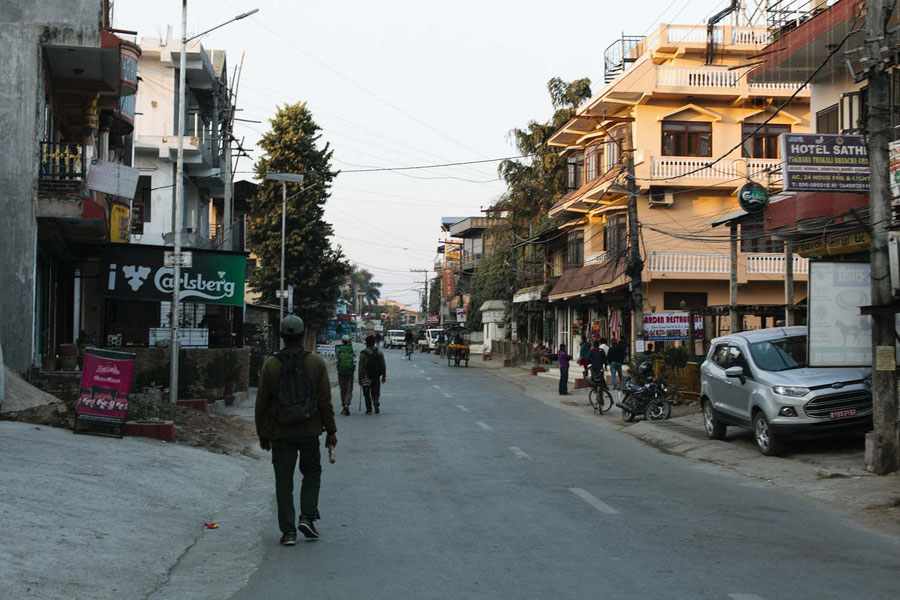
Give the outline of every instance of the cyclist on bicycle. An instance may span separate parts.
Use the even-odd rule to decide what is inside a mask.
[[[410,329],[407,329],[406,331],[404,340],[407,354],[411,354],[413,352],[414,344],[415,340],[414,335]]]
[[[604,367],[608,364],[607,355],[601,347],[599,341],[594,341],[588,356],[588,362],[590,366],[592,376],[602,375],[604,371]]]

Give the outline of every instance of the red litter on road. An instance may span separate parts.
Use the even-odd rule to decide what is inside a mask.
[[[219,527],[220,526],[216,523],[204,523],[204,526],[208,529],[218,529]]]

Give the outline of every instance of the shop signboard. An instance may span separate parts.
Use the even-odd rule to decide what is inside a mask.
[[[130,239],[130,232],[131,228],[129,207],[116,203],[112,203],[110,210],[110,242],[115,243],[128,243]]]
[[[889,142],[889,167],[892,195],[895,200],[900,200],[900,140]]]
[[[647,341],[665,341],[688,340],[689,334],[689,314],[685,312],[671,312],[669,313],[653,313],[645,314],[643,318],[643,331]],[[694,314],[694,321],[695,339],[701,339],[704,331],[702,315]]]
[[[860,307],[871,305],[871,269],[869,263],[810,262],[808,312],[808,349],[809,367],[867,367],[872,365],[871,317],[860,315]]]
[[[436,315],[427,315],[426,318],[426,324],[432,325],[440,323],[439,322],[439,317]]]
[[[127,199],[134,199],[139,178],[140,172],[137,168],[102,160],[94,160],[87,176],[87,187],[92,190]]]
[[[101,295],[123,299],[167,301],[171,299],[174,281],[172,268],[164,265],[164,248],[155,246],[121,245],[107,248],[101,258],[99,283]],[[194,250],[191,268],[182,268],[180,300],[214,304],[243,306],[246,262],[246,257],[240,253]]]
[[[869,168],[866,145],[862,136],[856,135],[824,134],[790,134],[781,134],[781,148],[784,191],[829,192],[867,192],[869,188]]]
[[[444,298],[452,298],[455,294],[455,275],[453,267],[442,267],[442,294]]]
[[[118,427],[120,434],[124,434],[124,425],[127,415],[134,360],[134,354],[93,348],[89,348],[85,352],[79,396],[76,406],[76,431],[79,424],[95,424]]]
[[[818,256],[830,256],[847,254],[868,251],[870,246],[870,236],[864,229],[832,234],[818,237],[798,244],[796,253],[803,257]]]

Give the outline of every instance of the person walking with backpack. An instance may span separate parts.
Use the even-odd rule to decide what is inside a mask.
[[[338,376],[342,407],[341,414],[349,417],[353,390],[353,382],[355,367],[355,355],[349,334],[342,336],[342,344],[336,347],[336,364]]]
[[[318,507],[321,478],[321,457],[319,439],[322,432],[326,432],[326,447],[330,449],[337,445],[335,417],[331,401],[331,387],[325,362],[318,355],[304,350],[301,346],[304,323],[297,315],[288,315],[281,321],[280,332],[285,347],[265,361],[261,370],[255,410],[255,421],[261,449],[272,452],[279,527],[282,533],[280,544],[287,546],[295,546],[298,529],[307,538],[319,538],[314,522],[320,518]],[[300,495],[300,517],[295,527],[295,510],[293,494],[294,474],[298,461],[302,479]]]
[[[366,407],[366,414],[371,414],[374,406],[375,415],[380,413],[380,385],[386,382],[386,366],[384,356],[375,346],[375,338],[370,335],[365,338],[366,348],[360,353],[359,360],[358,379],[363,391]]]

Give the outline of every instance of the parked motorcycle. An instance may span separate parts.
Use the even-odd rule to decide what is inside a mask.
[[[622,411],[622,417],[625,422],[632,422],[637,415],[643,414],[647,420],[653,421],[669,419],[671,413],[671,404],[667,399],[667,388],[662,380],[656,379],[642,385],[632,383],[629,376],[625,381],[622,389],[624,396],[616,404]],[[640,365],[639,370],[642,376],[647,377],[652,376],[652,364],[645,362]]]

